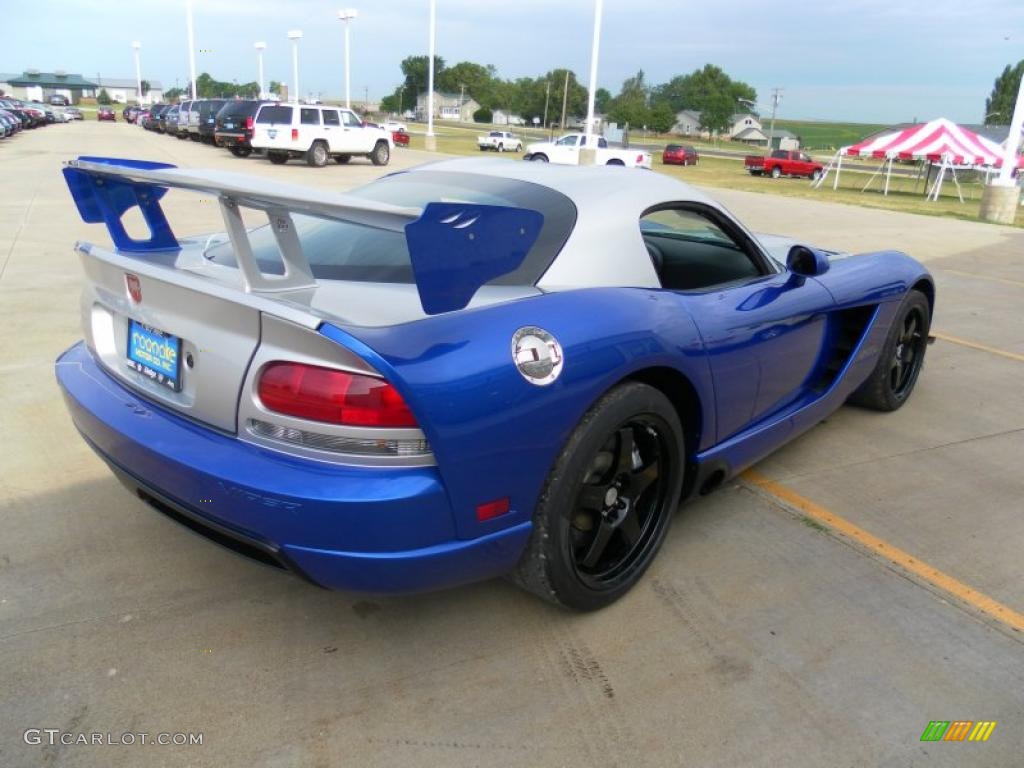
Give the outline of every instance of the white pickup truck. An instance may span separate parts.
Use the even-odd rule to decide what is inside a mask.
[[[478,136],[477,141],[480,151],[489,151],[491,150],[500,152],[511,151],[521,152],[523,148],[522,139],[512,133],[501,131],[492,131],[484,136]]]
[[[633,167],[651,168],[652,161],[650,153],[639,149],[625,149],[609,148],[605,137],[578,133],[565,135],[553,142],[532,143],[527,146],[524,159],[534,161],[571,165],[579,165],[580,149],[591,145],[596,139],[596,165],[613,165]]]

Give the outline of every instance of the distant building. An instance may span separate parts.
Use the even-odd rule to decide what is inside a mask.
[[[497,125],[520,126],[526,125],[526,120],[518,115],[506,112],[502,110],[493,110],[492,122]]]
[[[95,82],[84,79],[81,74],[68,73],[60,70],[53,72],[41,72],[37,70],[27,70],[20,74],[0,74],[0,88],[11,97],[30,101],[43,102],[55,95],[64,96],[74,103],[84,95],[88,96],[96,86]]]
[[[480,104],[469,96],[435,91],[433,99],[434,118],[438,119],[465,122],[473,122],[473,113],[480,109]],[[427,121],[428,103],[428,92],[423,92],[418,95],[415,113],[417,120]]]
[[[682,110],[677,113],[675,122],[669,132],[684,136],[694,136],[701,135],[703,132],[700,122],[700,112],[693,110]]]
[[[719,134],[734,140],[743,141],[750,143],[767,143],[767,138],[761,123],[756,115],[745,113],[736,113],[730,117],[728,128]],[[697,136],[710,139],[711,133],[704,128],[701,123],[701,112],[696,110],[682,110],[676,113],[675,122],[669,132],[683,136]]]
[[[100,89],[105,89],[112,100],[118,103],[140,103],[146,105],[157,103],[163,101],[163,89],[160,81],[148,80],[149,89],[140,101],[138,91],[138,82],[133,78],[116,78],[100,77],[95,80],[97,86],[92,94],[87,95],[97,96]]]
[[[87,79],[79,74],[60,71],[46,72],[35,70],[27,70],[20,74],[0,74],[0,88],[12,97],[31,101],[44,102],[54,95],[65,96],[71,103],[78,103],[82,97],[89,98],[96,97],[101,89],[105,89],[112,100],[121,103],[135,103],[138,99],[138,85],[135,79],[113,78],[104,78]],[[159,81],[149,80],[150,89],[142,99],[142,104],[150,104],[161,100],[163,96],[162,86]]]

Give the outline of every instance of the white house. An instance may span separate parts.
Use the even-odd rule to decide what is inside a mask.
[[[767,141],[767,137],[757,116],[745,113],[736,113],[730,117],[730,127],[721,134],[735,140],[748,141],[753,143]],[[670,132],[684,136],[697,136],[709,138],[711,134],[701,126],[701,112],[694,110],[682,110],[676,113],[676,120]]]
[[[480,108],[480,104],[470,97],[452,93],[435,92],[433,98],[434,118],[438,119],[465,122],[472,122],[474,112]],[[418,120],[427,121],[428,95],[425,91],[418,95],[415,113]]]

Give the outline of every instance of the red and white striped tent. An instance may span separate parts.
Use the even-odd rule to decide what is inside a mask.
[[[955,167],[991,170],[1001,166],[1003,149],[999,144],[945,118],[939,118],[926,123],[916,125],[867,139],[851,146],[841,148],[817,182],[820,187],[828,172],[834,168],[836,174],[833,187],[837,189],[843,156],[881,159],[882,163],[877,172],[869,180],[865,190],[882,170],[886,171],[884,193],[888,193],[892,165],[895,160],[923,160],[941,167],[932,189],[927,194],[937,200],[946,171],[950,172],[959,189],[955,174]],[[1024,158],[1019,158],[1019,165],[1024,168]]]

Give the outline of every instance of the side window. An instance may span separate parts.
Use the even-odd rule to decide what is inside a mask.
[[[607,141],[604,137],[600,137],[598,140],[598,147],[601,148],[607,148],[608,144],[607,145]]]
[[[342,111],[341,116],[343,124],[347,127],[359,127],[363,124],[356,115],[349,111]]]
[[[573,135],[574,136],[567,136],[560,139],[556,142],[556,145],[563,146],[575,146],[576,144],[577,137]]]
[[[320,125],[320,110],[313,108],[301,108],[300,121],[302,125]]]
[[[340,124],[339,116],[337,111],[326,109],[322,111],[323,117],[323,122],[325,126],[339,126]]]
[[[763,273],[757,263],[741,244],[707,215],[690,207],[661,209],[647,214],[640,219],[640,230],[646,247],[664,288],[672,290],[697,290],[758,276]]]

